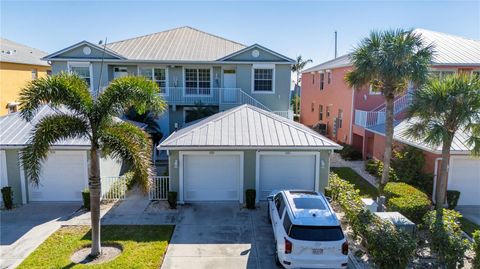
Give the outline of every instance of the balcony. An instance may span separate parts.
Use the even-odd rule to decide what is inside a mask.
[[[358,126],[365,127],[369,127],[385,123],[386,116],[386,112],[385,105],[383,104],[376,108],[371,111],[367,111],[356,109],[355,112],[355,117],[354,124]],[[400,97],[395,100],[394,105],[394,116],[395,116],[404,111],[410,104],[412,98],[411,94],[407,94]]]
[[[199,88],[177,87],[169,87],[164,89],[161,94],[168,103],[172,105],[196,105],[200,103],[204,105],[225,106],[236,106],[246,104],[252,105],[290,119],[293,119],[293,113],[291,110],[283,111],[273,111],[267,106],[263,104],[239,88]]]

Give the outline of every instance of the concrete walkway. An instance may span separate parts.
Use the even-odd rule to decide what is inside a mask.
[[[380,186],[379,185],[376,178],[365,171],[365,165],[363,160],[355,161],[347,161],[342,159],[338,153],[334,153],[331,155],[330,162],[330,166],[333,167],[348,167],[355,171],[358,174],[365,179],[371,184],[376,187]]]
[[[81,203],[31,203],[20,207],[10,211],[0,211],[0,228],[1,232],[0,239],[0,268],[15,268],[47,238],[61,226],[70,215],[80,208]]]
[[[277,268],[274,261],[274,245],[272,228],[268,221],[265,205],[256,210],[241,209],[238,203],[200,203],[183,206],[179,213],[179,218],[161,269],[221,268],[227,268],[231,269],[242,268]]]

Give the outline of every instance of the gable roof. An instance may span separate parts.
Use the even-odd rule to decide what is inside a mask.
[[[245,48],[245,45],[190,27],[186,26],[142,36],[128,39],[107,44],[108,48],[132,60],[185,61],[213,61]]]
[[[406,132],[409,128],[416,120],[415,119],[408,120],[406,119],[402,121],[395,121],[394,126],[394,139],[402,143],[413,146],[426,151],[436,154],[441,154],[442,150],[442,145],[433,146],[425,143],[424,141],[418,139],[414,139],[408,136]],[[450,149],[452,154],[470,154],[471,147],[466,142],[470,136],[469,134],[459,129],[455,134],[452,144]],[[367,128],[369,130],[373,132],[381,135],[385,135],[385,123],[380,125],[374,126]]]
[[[268,52],[286,61],[291,63],[295,63],[295,60],[271,50],[258,44],[254,44],[254,45],[249,46],[242,49],[231,54],[225,56],[217,60],[220,61],[226,61],[231,58],[233,57],[249,50],[257,48]]]
[[[79,42],[61,50],[48,55],[42,58],[48,60],[49,60],[61,54],[79,47],[82,46],[86,45],[94,48],[98,50],[103,51],[104,51],[105,48],[105,53],[110,55],[115,58],[120,59],[126,59],[125,57],[108,48],[108,45],[105,47],[94,44],[85,40]]]
[[[317,133],[303,125],[275,114],[250,105],[242,105],[223,112],[218,113],[204,119],[197,123],[173,133],[158,146],[159,149],[182,149],[205,148],[252,149],[266,148],[285,149],[342,149],[339,145]]]
[[[0,117],[0,138],[1,136],[0,147],[23,147],[28,143],[31,133],[34,127],[38,122],[40,120],[46,116],[58,113],[69,113],[67,109],[52,109],[49,105],[45,105],[38,110],[38,111],[30,122],[25,121],[21,116],[19,112],[13,113]],[[85,138],[78,138],[76,139],[70,139],[59,141],[53,145],[55,146],[69,146],[90,147],[90,142]]]
[[[0,38],[0,61],[5,62],[36,65],[45,66],[50,66],[46,61],[41,60],[47,53],[38,49],[32,48],[27,46],[4,38]]]
[[[480,66],[480,40],[475,40],[449,34],[419,28],[412,31],[415,33],[420,34],[425,44],[433,44],[435,53],[434,52],[432,63],[433,65],[476,66]],[[325,62],[307,69],[303,73],[313,72],[328,69],[339,68],[341,67],[352,66],[350,59],[351,54],[347,54]]]

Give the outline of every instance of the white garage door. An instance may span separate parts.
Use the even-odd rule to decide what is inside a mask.
[[[461,192],[459,201],[457,205],[480,205],[480,160],[467,157],[452,157],[450,163],[450,172],[448,184],[448,189],[453,190],[458,190]]]
[[[258,154],[259,176],[259,200],[265,200],[272,190],[291,189],[314,190],[317,165],[316,154],[303,154],[299,155],[292,153],[290,154],[274,155],[266,153],[268,154]]]
[[[226,201],[233,200],[238,201],[242,193],[241,188],[241,155],[235,154],[211,154],[207,153],[199,154],[183,155],[183,171],[184,201]]]
[[[31,185],[28,186],[29,190],[29,201],[81,201],[81,191],[87,186],[88,178],[86,163],[86,151],[56,151],[50,154],[48,158],[43,164],[41,170],[41,174],[38,187]]]

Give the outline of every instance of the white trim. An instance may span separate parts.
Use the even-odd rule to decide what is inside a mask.
[[[2,188],[6,186],[9,186],[7,168],[6,158],[6,154],[5,150],[0,150],[0,188]],[[1,183],[5,183],[6,184],[1,184]]]
[[[303,151],[299,152],[281,151],[257,151],[256,154],[255,177],[255,185],[257,194],[256,199],[257,204],[259,202],[260,184],[260,157],[263,155],[270,155],[270,156],[274,155],[303,156],[307,156],[311,155],[315,156],[315,175],[314,190],[319,192],[320,180],[320,152],[316,151]]]
[[[217,155],[238,155],[240,160],[240,167],[239,184],[238,189],[239,187],[238,198],[240,204],[244,203],[243,202],[244,184],[244,153],[241,151],[212,151],[214,152],[208,151],[180,151],[179,154],[179,203],[184,203],[184,177],[183,173],[184,167],[184,163],[183,159],[185,155],[208,155],[212,154]]]
[[[218,61],[223,61],[226,59],[231,58],[249,50],[256,48],[263,50],[267,52],[285,60],[290,64],[294,64],[295,62],[295,60],[289,58],[274,51],[262,46],[258,44],[253,44],[253,45],[246,47],[238,51],[231,54],[225,56],[217,60]]]
[[[71,67],[88,67],[89,69],[89,76],[90,86],[90,90],[93,94],[94,88],[94,84],[93,86],[94,81],[93,80],[93,67],[91,62],[87,61],[68,61],[67,64],[68,72],[72,72]]]
[[[51,60],[51,58],[59,55],[70,50],[72,50],[81,46],[86,45],[96,48],[98,50],[104,51],[104,48],[84,40],[61,50],[48,55],[40,59],[43,60]],[[105,52],[105,53],[117,58],[120,60],[126,60],[126,58],[118,54],[107,48],[106,47]]]
[[[21,189],[22,195],[21,193],[22,200],[22,204],[26,204],[27,202],[27,190],[26,185],[27,185],[25,173],[21,159],[19,155],[18,156],[19,167],[20,177],[20,181]]]
[[[342,146],[326,146],[322,147],[312,146],[296,146],[298,147],[292,146],[269,146],[265,147],[257,146],[230,146],[232,147],[224,146],[219,147],[211,146],[191,146],[187,147],[173,146],[164,146],[158,145],[156,149],[163,150],[174,150],[183,151],[188,150],[186,151],[199,150],[205,151],[232,150],[284,150],[288,151],[303,150],[310,150],[308,151],[315,150],[319,151],[326,150],[339,150],[343,148]]]
[[[227,65],[250,64],[260,63],[257,61],[204,61],[200,61],[180,60],[176,61],[168,60],[151,60],[121,59],[104,59],[104,64],[121,64],[125,65],[148,64],[160,64],[180,66],[181,65],[212,65],[216,66]],[[78,61],[78,58],[60,58],[58,59],[47,59],[52,62],[57,62]],[[82,60],[92,62],[101,62],[102,60],[98,58],[82,58]],[[291,63],[285,62],[267,62],[271,64],[282,65],[291,65]]]
[[[253,64],[251,70],[251,93],[254,94],[275,94],[275,88],[276,70],[276,66],[273,64]],[[255,73],[254,73],[256,69],[271,69],[272,71],[272,91],[255,91],[254,87],[255,77]]]

